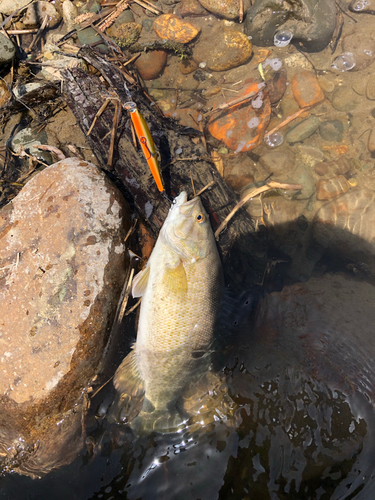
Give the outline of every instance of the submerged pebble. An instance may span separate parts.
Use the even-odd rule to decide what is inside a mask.
[[[316,185],[317,197],[318,200],[329,200],[335,198],[340,195],[345,193],[349,190],[350,186],[343,174],[335,178],[319,180]]]
[[[319,118],[315,116],[311,116],[301,122],[295,126],[290,130],[288,132],[286,136],[286,142],[293,143],[300,142],[306,139],[312,135],[318,128],[320,124]]]
[[[201,37],[200,41],[194,49],[194,57],[199,63],[204,62],[211,71],[225,71],[243,65],[248,61],[252,54],[252,44],[248,37],[241,32],[235,29],[222,29],[221,25],[215,29],[210,31],[205,37]]]
[[[343,134],[344,128],[343,123],[338,120],[328,120],[320,124],[319,131],[320,135],[324,140],[334,142],[341,142]]]

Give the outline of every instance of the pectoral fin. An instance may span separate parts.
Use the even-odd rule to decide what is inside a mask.
[[[150,273],[150,267],[146,267],[146,268],[137,273],[133,280],[132,285],[132,295],[134,298],[141,297],[144,295],[147,286]]]
[[[126,394],[132,397],[139,398],[145,393],[144,382],[138,368],[136,356],[136,351],[132,350],[124,359],[116,371],[114,378],[114,388],[122,394]]]
[[[181,260],[177,265],[173,267],[166,267],[163,278],[166,286],[168,290],[169,290],[171,294],[185,295],[187,292],[187,278],[185,270]]]

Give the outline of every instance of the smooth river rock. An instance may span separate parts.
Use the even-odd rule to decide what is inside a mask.
[[[34,476],[42,474],[70,460],[77,451],[81,434],[82,392],[96,373],[108,341],[114,314],[125,277],[127,258],[123,241],[129,225],[129,210],[120,193],[95,165],[75,158],[69,158],[52,165],[36,175],[0,213],[0,310],[5,311],[0,322],[0,464]],[[19,460],[19,443],[22,443],[23,460]]]
[[[234,30],[223,29],[223,25],[219,25],[208,32],[202,34],[199,45],[198,43],[194,50],[194,58],[200,63],[206,63],[208,69],[215,71],[225,71],[243,65],[248,61],[252,54],[252,44],[248,37],[238,30]]]
[[[336,24],[336,6],[334,0],[299,0],[291,2],[271,2],[267,0],[256,0],[247,12],[244,25],[245,33],[252,36],[254,45],[257,46],[273,46],[274,34],[279,30],[283,29],[291,31],[294,34],[292,42],[299,43],[302,49],[311,52],[319,52],[325,48],[331,40]]]

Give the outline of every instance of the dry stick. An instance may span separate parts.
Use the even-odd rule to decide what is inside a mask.
[[[91,133],[94,126],[96,122],[97,118],[99,118],[101,115],[105,110],[111,100],[110,99],[106,99],[106,100],[102,105],[94,117],[93,121],[86,135],[89,136]]]
[[[125,289],[124,296],[119,312],[117,320],[117,324],[122,322],[126,306],[127,305],[130,293],[131,286],[134,275],[134,268],[132,268],[130,274],[128,281],[128,282]]]
[[[216,112],[225,110],[234,105],[239,104],[246,100],[256,96],[263,90],[264,86],[257,91],[253,91],[240,97],[231,100],[219,105],[211,110],[205,113],[205,116],[209,115]]]
[[[264,139],[265,139],[275,132],[289,123],[299,116],[304,112],[312,108],[313,106],[314,105],[310,106],[309,106],[302,108],[295,113],[291,115],[284,120],[270,131],[265,134]]]
[[[120,103],[117,100],[115,103],[115,108],[111,136],[109,154],[107,162],[107,166],[112,167],[113,161],[116,133],[118,126],[120,117],[121,109]]]
[[[200,137],[204,147],[206,151],[207,152],[208,152],[207,148],[207,144],[204,133],[204,130],[203,125],[201,120],[200,122],[198,122],[199,131],[202,132],[202,136]]]
[[[260,187],[255,189],[246,195],[234,208],[228,215],[221,224],[215,233],[215,237],[217,240],[220,234],[237,211],[241,208],[252,198],[262,193],[272,189],[298,190],[302,189],[302,184],[290,184],[280,183],[273,181],[269,181],[268,183]]]
[[[239,23],[242,23],[243,22],[244,12],[244,4],[243,0],[240,0],[239,13]]]
[[[131,313],[140,305],[142,298],[141,296],[134,306],[131,307],[125,314],[125,316],[127,316]]]
[[[132,0],[136,3],[142,7],[158,15],[163,14],[163,11],[156,9],[151,3],[146,0],[140,1],[142,0]]]
[[[55,154],[59,161],[66,159],[66,157],[62,151],[56,147],[47,145],[38,145],[34,146],[37,147],[39,149],[51,152],[51,153]]]
[[[114,375],[112,376],[96,390],[90,397],[90,399],[92,399],[100,392],[102,388],[106,386],[108,383],[109,382],[111,381],[114,376]]]
[[[128,231],[124,239],[124,243],[126,243],[129,238],[134,231],[136,226],[138,222],[138,218],[137,220],[136,218],[131,227]]]
[[[209,183],[200,190],[196,195],[197,196],[199,196],[205,191],[215,184],[215,181],[212,181]]]
[[[124,66],[124,67],[131,63],[141,55],[141,52],[140,52],[136,54],[130,59],[124,63],[121,64]]]
[[[30,34],[37,33],[38,31],[38,29],[22,29],[24,30],[19,29],[17,29],[12,30],[7,30],[7,33],[10,35],[17,35]]]
[[[34,46],[39,40],[42,34],[42,33],[47,25],[48,20],[48,16],[46,15],[43,20],[42,24],[39,29],[37,33],[29,46],[26,51],[27,52],[31,52],[31,51]]]
[[[99,23],[96,27],[102,31],[103,31],[107,28],[113,24],[116,19],[120,14],[122,12],[128,8],[129,7],[128,2],[128,0],[120,0],[120,1],[117,5],[116,9]]]

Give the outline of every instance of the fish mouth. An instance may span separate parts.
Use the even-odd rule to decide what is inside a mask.
[[[179,213],[185,217],[189,217],[192,213],[195,206],[201,201],[199,197],[196,196],[190,200],[186,201],[180,205],[179,206]]]
[[[173,204],[175,206],[180,206],[186,203],[187,201],[187,195],[186,191],[183,191],[174,199]]]

